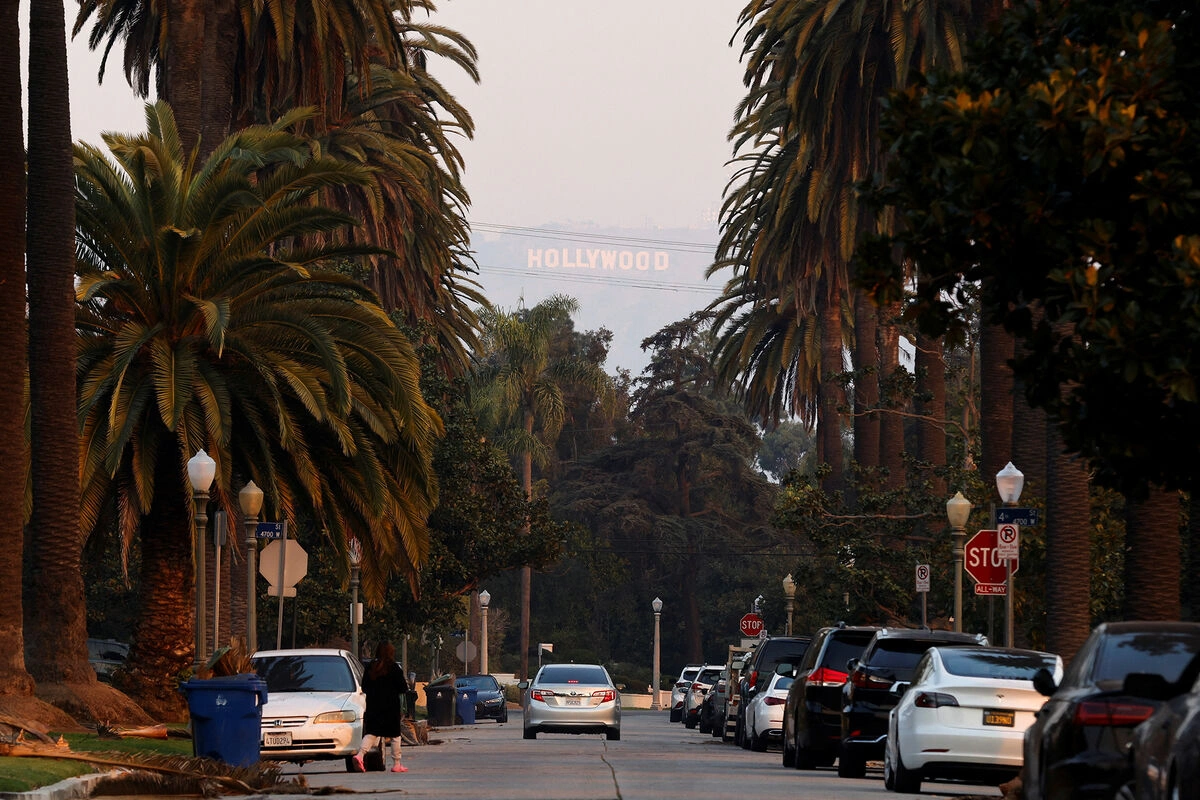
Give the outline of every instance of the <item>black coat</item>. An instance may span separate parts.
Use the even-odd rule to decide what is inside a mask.
[[[402,702],[408,690],[407,681],[399,665],[392,662],[382,675],[373,678],[368,670],[363,679],[363,688],[366,698],[363,733],[386,738],[394,738],[401,735]]]

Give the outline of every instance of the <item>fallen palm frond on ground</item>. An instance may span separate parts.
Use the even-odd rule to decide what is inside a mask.
[[[282,766],[275,762],[260,762],[248,767],[235,767],[212,759],[150,753],[73,752],[62,738],[56,743],[26,741],[22,733],[12,741],[0,741],[0,756],[52,758],[85,762],[95,767],[135,771],[152,777],[138,777],[138,781],[174,786],[187,785],[193,794],[261,793],[279,785]],[[125,776],[127,782],[135,779],[131,776]]]

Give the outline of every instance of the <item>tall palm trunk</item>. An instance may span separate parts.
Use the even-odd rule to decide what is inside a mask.
[[[1182,562],[1184,576],[1194,576],[1200,573],[1200,492],[1191,491],[1188,501],[1188,519],[1184,534],[1184,556]],[[1200,581],[1189,579],[1182,582],[1181,589],[1181,618],[1185,620],[1200,620]]]
[[[1140,501],[1126,500],[1125,618],[1130,619],[1163,620],[1179,619],[1180,611],[1180,543],[1181,503],[1179,493],[1152,484],[1147,498]]]
[[[854,323],[855,327],[854,368],[854,460],[859,468],[870,470],[879,466],[880,453],[879,382],[880,376],[879,349],[877,341],[879,309],[872,304],[863,291],[855,291]]]
[[[1008,363],[1014,356],[1014,338],[1001,326],[984,323],[980,332],[981,458],[980,471],[988,484],[1012,457],[1014,398],[1013,373]]]
[[[31,405],[31,474],[33,487],[31,585],[25,611],[27,664],[36,681],[56,683],[95,683],[95,674],[88,662],[85,596],[81,568],[83,540],[80,523],[79,436],[77,421],[75,369],[75,249],[74,180],[69,101],[64,8],[62,0],[33,0],[30,7],[28,256],[30,401]]]
[[[185,153],[196,147],[200,140],[202,124],[203,79],[206,1],[202,0],[180,0],[166,4],[167,20],[167,39],[165,51],[162,55],[164,63],[159,66],[157,87],[159,97],[171,105]]]
[[[841,409],[845,406],[845,394],[840,382],[843,371],[843,347],[841,307],[839,297],[827,287],[827,279],[822,281],[823,288],[820,294],[821,340],[821,370],[819,394],[818,445],[818,460],[830,466],[830,472],[824,483],[825,490],[832,493],[842,492],[845,487],[845,460],[842,445]]]
[[[895,323],[901,309],[897,302],[884,307],[881,312],[879,325],[881,390],[880,451],[880,465],[885,471],[885,486],[891,490],[903,489],[906,482],[903,454],[904,450],[904,430],[903,417],[897,413],[892,413],[897,407],[899,393],[895,385],[897,370],[901,369],[899,365],[899,331]]]
[[[1045,629],[1045,649],[1061,654],[1068,662],[1089,634],[1091,627],[1090,600],[1090,519],[1089,480],[1086,464],[1079,458],[1066,455],[1059,426],[1047,419],[1043,426],[1045,431],[1045,451],[1051,456],[1046,460],[1045,583],[1046,610]]]
[[[24,424],[26,411],[25,184],[25,166],[22,124],[19,3],[14,0],[0,1],[0,195],[0,338],[9,350],[0,361],[0,462],[9,465],[10,473],[0,484],[0,549],[5,555],[0,560],[0,586],[21,587],[22,583],[24,536],[24,508],[27,456]],[[10,591],[6,602],[0,605],[0,694],[30,696],[34,683],[25,666],[21,592]]]
[[[529,665],[531,607],[531,586],[532,570],[529,565],[521,566],[520,597],[521,609],[520,632],[521,672],[519,677],[530,678]],[[533,496],[532,465],[532,453],[527,451],[521,457],[521,483],[527,501],[531,501]],[[532,440],[534,421],[534,412],[528,407],[524,415],[524,427],[528,442]],[[529,534],[529,524],[527,520],[522,530],[523,534]]]
[[[133,698],[154,718],[167,721],[186,719],[186,705],[177,688],[179,680],[193,665],[195,611],[194,604],[195,578],[192,545],[192,512],[183,483],[183,469],[174,437],[164,434],[155,471],[155,490],[150,511],[141,528],[148,533],[141,537],[142,557],[140,577],[142,611],[137,620],[131,649],[124,673],[119,673],[115,682],[117,687]]]
[[[916,349],[916,392],[915,409],[920,418],[917,430],[919,459],[926,464],[923,477],[931,493],[936,497],[947,496],[947,486],[943,471],[946,465],[946,396],[944,350],[943,339],[918,334]]]

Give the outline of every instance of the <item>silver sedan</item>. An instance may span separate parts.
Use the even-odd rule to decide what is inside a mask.
[[[523,734],[525,739],[535,739],[539,732],[574,733],[605,733],[608,740],[620,740],[621,703],[619,691],[603,666],[586,664],[550,664],[541,667],[532,682],[522,682],[523,696],[522,700],[524,723]]]

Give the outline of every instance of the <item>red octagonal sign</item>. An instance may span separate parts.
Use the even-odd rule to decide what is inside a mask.
[[[980,530],[964,546],[964,570],[979,584],[993,586],[1006,584],[1007,576],[1006,562],[997,556],[997,530]],[[1011,571],[1015,574],[1019,568],[1019,559],[1013,559]],[[1003,588],[999,591],[989,591],[981,593],[994,594],[1003,594]]]
[[[764,621],[758,614],[748,613],[741,618],[739,625],[739,629],[742,635],[746,637],[757,637],[764,629]]]

